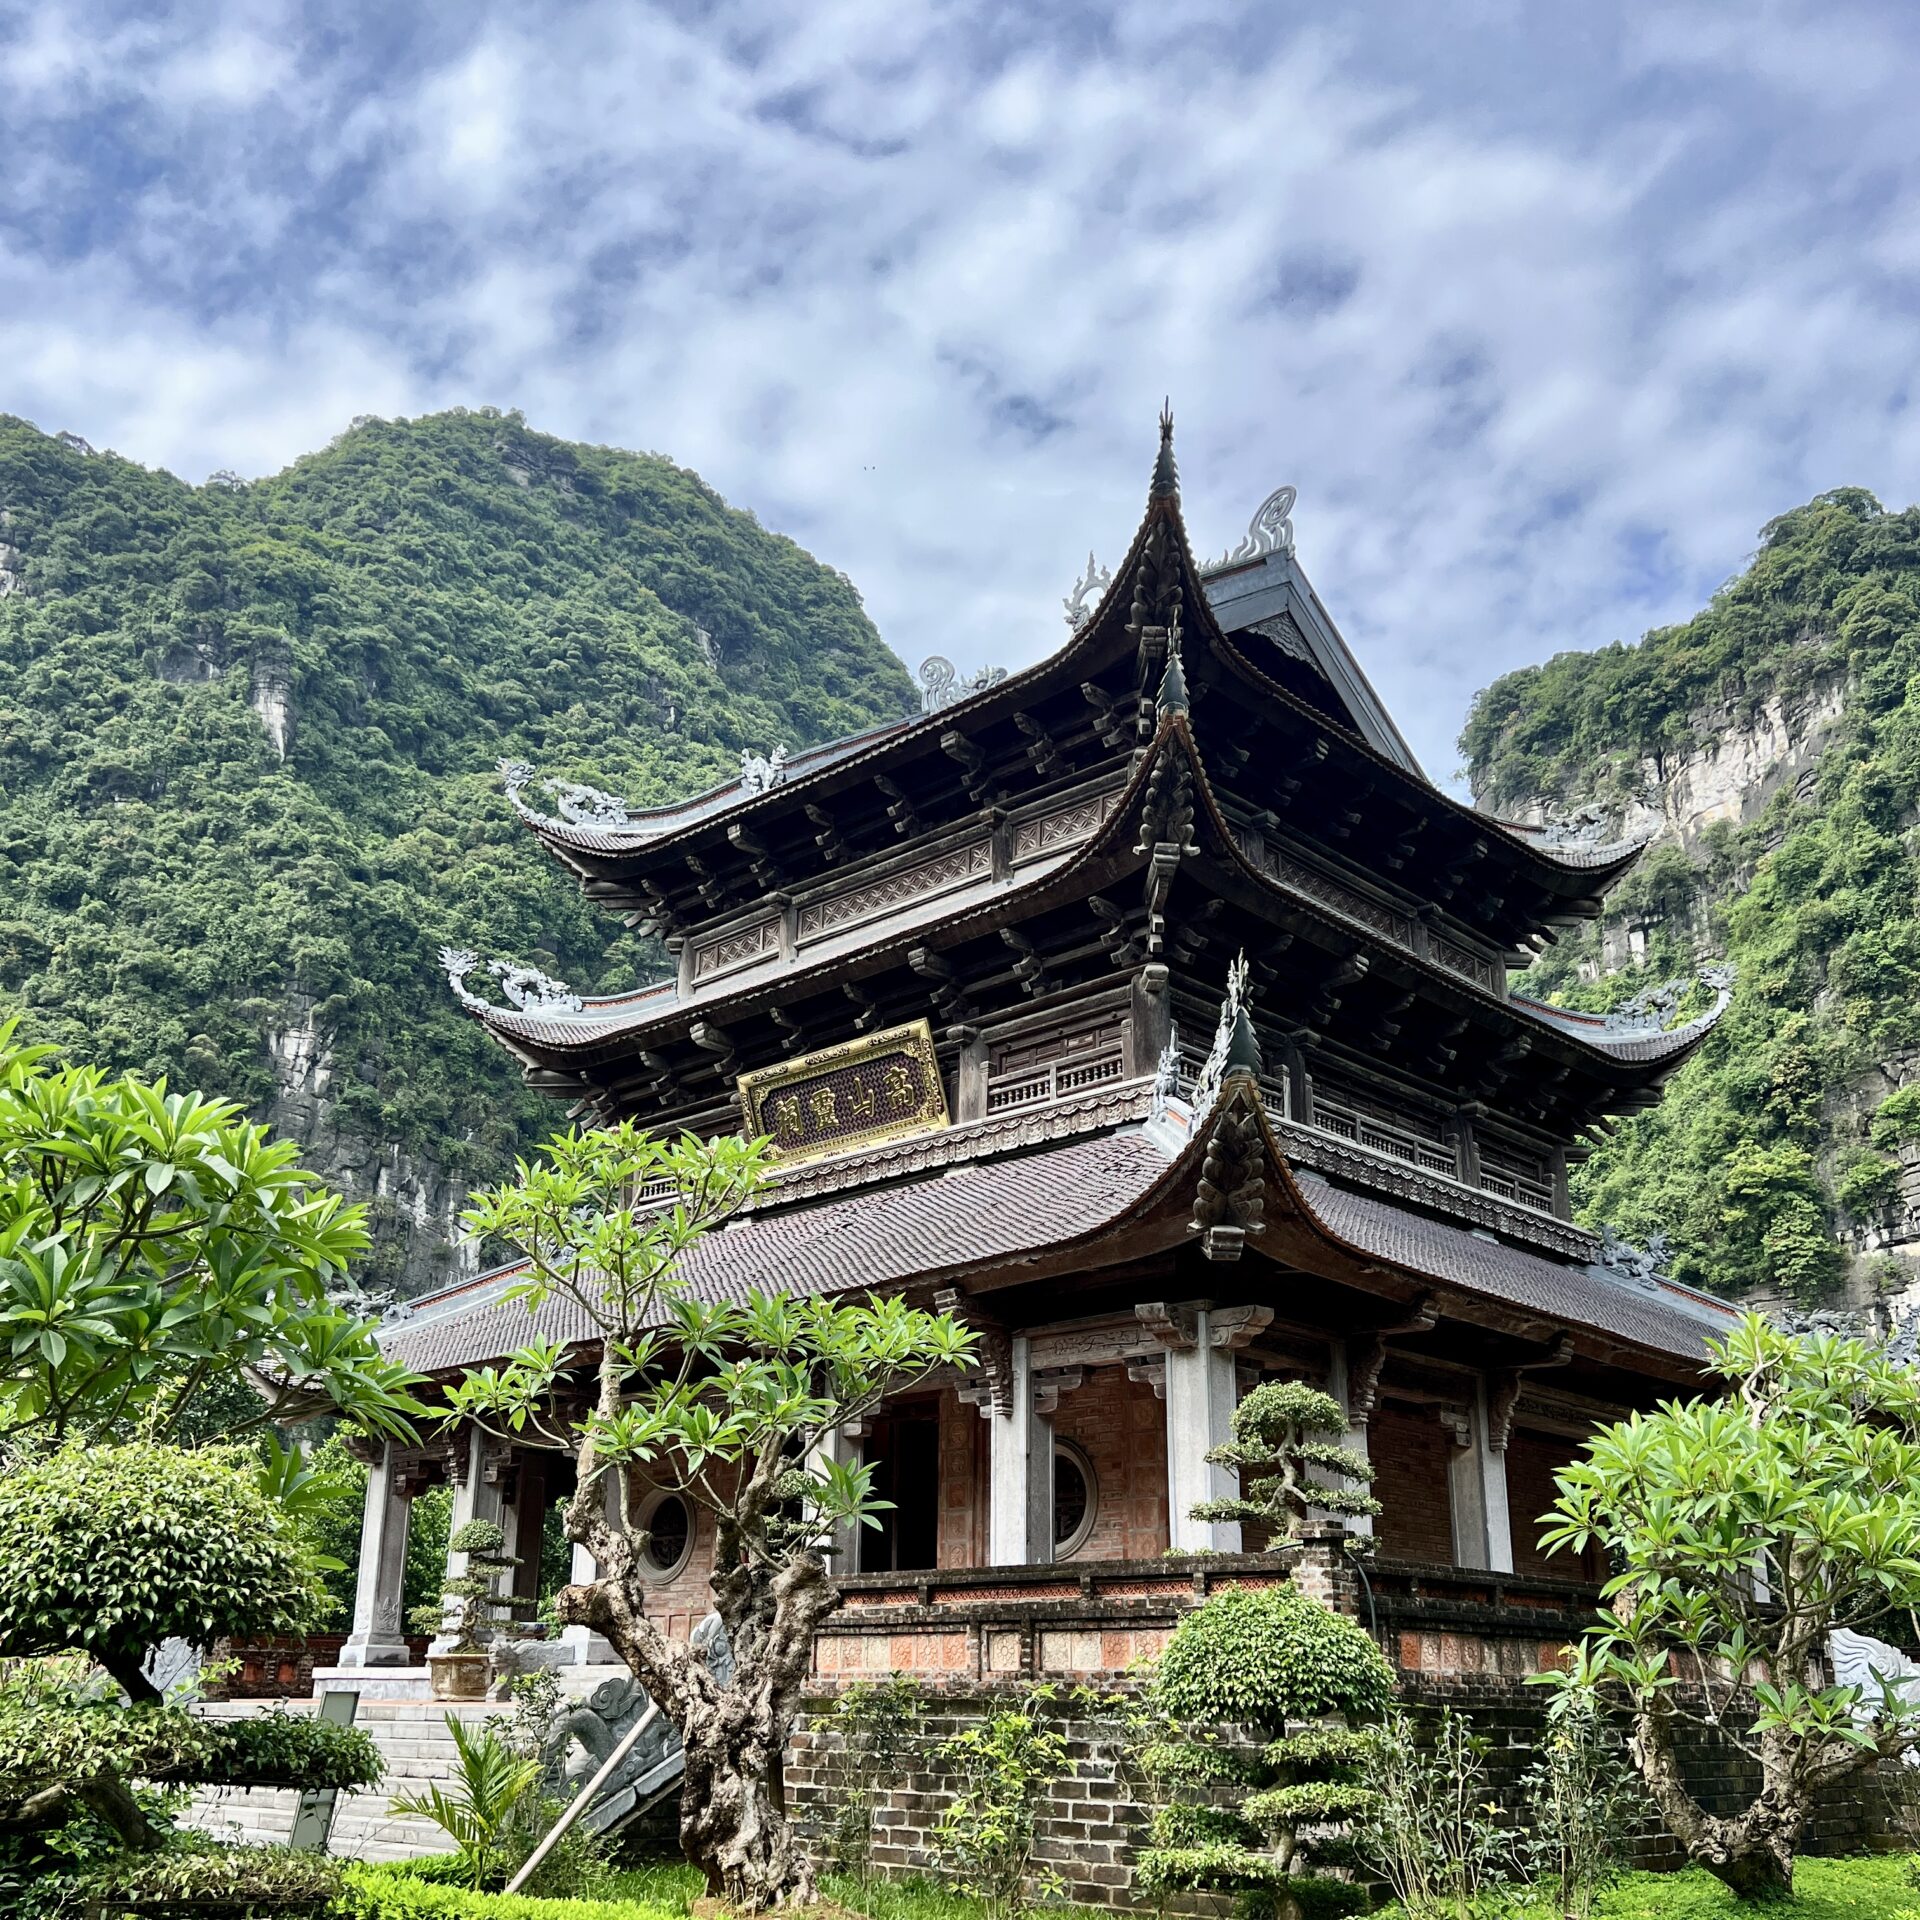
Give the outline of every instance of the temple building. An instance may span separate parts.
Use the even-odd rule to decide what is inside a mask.
[[[963,678],[929,661],[922,713],[822,747],[747,755],[739,779],[657,810],[508,766],[507,794],[528,828],[596,903],[660,937],[674,971],[637,991],[585,998],[524,967],[447,954],[453,990],[538,1088],[586,1121],[630,1116],[655,1129],[769,1135],[778,1166],[753,1209],[697,1247],[683,1277],[713,1295],[891,1290],[962,1316],[981,1333],[982,1366],[893,1401],[840,1443],[873,1464],[891,1510],[842,1557],[849,1602],[821,1642],[823,1671],[909,1665],[978,1676],[1118,1667],[1252,1543],[1189,1512],[1234,1484],[1206,1459],[1250,1385],[1277,1376],[1324,1384],[1378,1473],[1373,1583],[1405,1594],[1468,1581],[1486,1609],[1524,1582],[1576,1585],[1592,1572],[1537,1551],[1553,1476],[1595,1424],[1688,1386],[1732,1311],[1572,1222],[1567,1173],[1611,1118],[1648,1105],[1725,1006],[1724,980],[1600,1018],[1530,1000],[1512,980],[1559,930],[1592,916],[1639,853],[1582,817],[1556,828],[1501,822],[1457,802],[1425,778],[1297,561],[1284,488],[1222,559],[1197,563],[1183,526],[1169,421],[1164,423],[1144,518],[1111,577],[1090,566],[1067,604],[1068,639],[1036,666]],[[409,1494],[451,1477],[459,1516],[497,1512],[527,1540],[561,1487],[550,1459],[474,1435],[387,1454],[371,1485],[350,1665],[404,1661],[398,1614]],[[590,1349],[592,1331],[555,1298],[532,1323],[497,1273],[421,1301],[386,1337],[393,1355],[436,1377],[497,1359],[536,1336]],[[683,1631],[705,1611],[709,1523],[664,1493],[648,1509],[661,1612]]]

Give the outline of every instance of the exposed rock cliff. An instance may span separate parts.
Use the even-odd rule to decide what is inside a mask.
[[[1475,795],[1497,811],[1545,820],[1597,798],[1608,829],[1648,834],[1650,847],[1595,926],[1572,931],[1531,969],[1529,989],[1590,1006],[1608,1006],[1644,986],[1646,974],[1684,975],[1705,957],[1730,957],[1741,971],[1733,1007],[1707,1047],[1672,1082],[1663,1103],[1597,1141],[1575,1192],[1590,1221],[1611,1220],[1635,1238],[1669,1234],[1683,1275],[1721,1290],[1811,1302],[1905,1290],[1920,1267],[1920,643],[1920,512],[1887,513],[1859,490],[1840,490],[1774,521],[1750,567],[1686,625],[1507,676],[1480,696],[1463,739]]]

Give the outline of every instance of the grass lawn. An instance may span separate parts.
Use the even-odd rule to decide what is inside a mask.
[[[1908,1875],[1908,1856],[1899,1854],[1835,1859],[1802,1858],[1795,1864],[1795,1899],[1781,1910],[1797,1920],[1891,1920],[1899,1912],[1920,1913],[1920,1892]],[[1769,1910],[1739,1902],[1720,1882],[1699,1868],[1673,1873],[1633,1873],[1603,1894],[1598,1906],[1599,1920],[1745,1920]]]

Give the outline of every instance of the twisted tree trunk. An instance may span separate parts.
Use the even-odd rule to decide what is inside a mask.
[[[712,1578],[717,1610],[728,1633],[733,1671],[722,1682],[693,1648],[667,1638],[645,1612],[646,1586],[632,1571],[633,1556],[624,1541],[602,1536],[593,1549],[610,1575],[591,1585],[564,1588],[555,1603],[560,1619],[602,1632],[681,1734],[685,1758],[679,1835],[686,1858],[703,1872],[709,1894],[746,1913],[808,1904],[816,1897],[813,1865],[785,1817],[781,1762],[799,1710],[817,1626],[840,1604],[822,1559],[811,1553],[795,1554],[774,1568],[738,1565]]]

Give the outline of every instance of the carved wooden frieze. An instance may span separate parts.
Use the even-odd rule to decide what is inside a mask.
[[[1011,860],[1016,867],[1059,849],[1091,838],[1110,814],[1117,801],[1117,792],[1086,797],[1065,807],[1018,823],[1013,830]]]
[[[779,947],[779,916],[771,915],[745,928],[694,946],[690,969],[694,982],[699,983],[777,954]]]
[[[984,837],[911,866],[818,899],[799,909],[796,938],[799,945],[871,920],[903,906],[966,884],[992,872],[991,842]]]
[[[860,1038],[739,1076],[738,1087],[749,1133],[768,1136],[779,1160],[799,1161],[947,1128],[949,1115],[929,1022],[923,1020]]]

